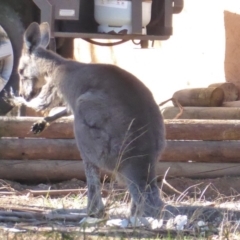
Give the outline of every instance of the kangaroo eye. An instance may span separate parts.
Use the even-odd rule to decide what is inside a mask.
[[[23,75],[24,69],[22,68],[23,69],[19,69],[19,71],[18,71],[20,75]]]

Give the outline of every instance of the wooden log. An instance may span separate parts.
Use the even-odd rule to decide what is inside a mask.
[[[223,102],[224,98],[224,93],[222,89],[220,88],[194,88],[190,89],[183,89],[178,91],[174,93],[172,98],[176,99],[182,106],[191,106],[208,107],[212,107],[221,106]],[[177,106],[174,100],[172,105]]]
[[[172,162],[176,161],[178,162],[182,161],[205,162],[240,162],[240,141],[167,141],[167,146],[161,157],[161,161],[168,161]]]
[[[166,139],[171,140],[213,140],[217,141],[226,140],[240,140],[240,120],[201,120],[195,119],[191,120],[185,119],[176,119],[172,120],[165,120],[166,134]]]
[[[217,83],[211,84],[207,87],[217,87],[222,89],[224,93],[224,102],[232,101],[236,101],[239,97],[239,91],[235,84],[229,82],[226,82],[222,83]]]
[[[240,105],[240,101],[233,101],[229,102],[224,102],[222,106],[225,107],[238,107],[239,109]]]
[[[61,139],[57,140],[53,139],[0,139],[0,160],[9,159],[30,160],[51,159],[56,160],[60,159],[65,160],[77,160],[81,158],[74,139]],[[167,146],[161,158],[163,161],[183,161],[218,162],[240,162],[240,141],[167,141]]]
[[[35,139],[14,139],[11,138],[7,139],[0,139],[0,159],[13,159],[30,160],[51,159],[58,160],[56,159],[71,160],[77,160],[81,159],[80,154],[78,150],[74,139],[39,139],[41,138]]]
[[[46,182],[61,181],[70,180],[74,178],[82,180],[86,180],[82,161],[65,160],[34,160],[30,161],[24,160],[0,160],[0,178],[2,179],[18,181],[25,182]],[[170,168],[167,175],[167,178],[174,177],[203,178],[212,178],[228,176],[234,177],[235,176],[240,176],[240,167],[239,163],[197,163],[169,162],[158,162],[156,171],[160,181],[169,167]],[[106,172],[101,172],[102,179],[103,179]]]
[[[40,134],[36,135],[30,132],[31,126],[36,122],[42,120],[42,118],[40,117],[0,117],[0,138],[3,137],[16,137],[23,138],[27,137],[34,138],[38,137],[43,138],[51,138],[55,139],[68,138],[74,138],[73,127],[73,117],[72,116],[68,117],[61,118],[55,122],[50,125],[47,129]]]
[[[168,178],[179,177],[194,178],[198,179],[203,178],[203,179],[210,178],[214,178],[228,176],[234,177],[235,176],[240,176],[240,167],[239,163],[221,163],[223,162],[216,163],[212,163],[190,162],[166,162],[160,161],[157,165],[156,171],[158,176],[161,177],[158,179],[161,179],[165,174],[168,169],[169,169],[168,173],[166,177]]]
[[[43,117],[45,116],[43,112],[39,111],[41,112],[38,112],[34,110],[31,108],[27,107],[24,105],[22,105],[19,110],[20,116],[36,117]]]
[[[167,140],[240,140],[240,120],[198,120],[175,119],[173,120],[169,119],[165,119],[166,135]],[[34,135],[29,133],[29,127],[35,122],[42,118],[32,118],[26,117],[14,118],[0,117],[0,137],[14,137],[25,138],[32,137],[41,138],[64,139],[74,139],[73,128],[72,124],[73,117],[63,118],[50,125],[42,134]]]
[[[85,181],[85,176],[84,169],[82,161],[76,160],[70,160],[66,161],[62,160],[34,160],[30,161],[26,160],[1,160],[0,163],[1,168],[0,171],[0,178],[2,179],[31,182],[52,181],[60,181],[69,180],[73,178],[77,178]]]
[[[240,108],[219,107],[183,107],[183,112],[179,119],[212,119],[239,120],[240,118]],[[166,107],[162,112],[164,119],[173,119],[179,112],[179,108],[175,107]]]

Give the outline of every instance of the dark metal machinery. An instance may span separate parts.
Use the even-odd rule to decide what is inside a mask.
[[[51,37],[53,41],[55,38],[81,38],[86,40],[97,39],[121,39],[123,42],[129,40],[141,40],[142,42],[150,40],[167,40],[172,34],[172,15],[181,12],[183,8],[184,0],[153,0],[152,3],[151,18],[150,22],[147,26],[147,33],[142,35],[142,0],[132,0],[132,30],[131,34],[121,34],[97,33],[97,24],[94,18],[94,0],[33,0],[40,10],[41,14],[41,22],[48,22],[51,28]],[[67,9],[73,13],[71,16],[61,15],[58,13]],[[54,47],[54,41],[52,43],[52,50]]]

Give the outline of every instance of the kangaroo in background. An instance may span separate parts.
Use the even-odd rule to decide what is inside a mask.
[[[150,91],[144,84],[133,75],[118,67],[106,64],[85,64],[63,58],[52,51],[46,50],[50,37],[50,31],[47,23],[38,24],[33,22],[25,31],[23,49],[19,64],[20,86],[20,94],[26,98],[32,95],[35,89],[41,87],[41,91],[37,97],[27,102],[23,97],[11,96],[11,100],[17,105],[24,104],[35,109],[43,109],[53,105],[55,98],[63,99],[74,116],[74,131],[77,144],[83,160],[87,180],[88,194],[88,201],[87,210],[89,215],[101,216],[104,212],[104,205],[101,198],[100,170],[103,169],[116,174],[118,178],[127,185],[132,198],[131,215],[158,217],[164,204],[160,198],[156,175],[156,164],[165,145],[165,133],[163,119]],[[66,114],[68,110],[64,109],[57,117]]]

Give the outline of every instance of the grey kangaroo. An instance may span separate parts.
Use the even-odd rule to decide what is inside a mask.
[[[74,116],[74,130],[76,141],[84,163],[88,189],[88,201],[87,210],[89,215],[101,216],[104,212],[104,205],[101,198],[100,171],[102,169],[116,174],[117,178],[124,182],[127,186],[131,195],[132,202],[130,215],[158,217],[164,205],[160,197],[156,176],[156,164],[165,145],[165,133],[163,119],[151,93],[145,85],[133,75],[118,67],[106,64],[87,64],[65,59],[53,52],[46,49],[50,38],[50,31],[47,23],[38,24],[33,22],[24,33],[24,44],[19,65],[19,72],[21,84],[20,94],[25,97],[11,95],[12,99],[16,104],[24,104],[35,109],[46,108],[54,104],[54,98],[63,99]],[[35,90],[41,86],[41,91],[37,97],[29,101],[25,100],[31,96]]]

